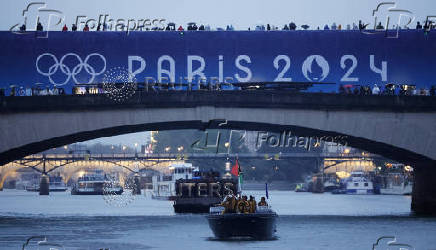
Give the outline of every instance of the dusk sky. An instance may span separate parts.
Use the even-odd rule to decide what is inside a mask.
[[[184,25],[188,22],[194,21],[198,23],[208,24],[212,27],[224,27],[231,23],[236,29],[246,29],[260,23],[269,23],[281,27],[286,23],[293,21],[299,26],[307,24],[314,28],[335,22],[344,26],[356,22],[360,19],[366,22],[373,22],[372,12],[380,2],[396,2],[396,9],[408,10],[412,12],[418,21],[422,21],[429,15],[436,15],[436,0],[422,0],[412,1],[408,0],[386,1],[367,0],[363,1],[355,0],[267,0],[241,0],[237,1],[231,0],[210,1],[198,0],[169,0],[165,1],[133,0],[122,1],[118,0],[86,0],[64,1],[46,0],[48,1],[37,1],[47,3],[46,9],[61,11],[68,26],[75,22],[77,15],[97,19],[100,14],[107,14],[114,19],[122,18],[127,19],[162,19]],[[13,25],[23,21],[22,12],[28,4],[36,1],[10,0],[2,0],[2,8],[0,12],[0,30],[7,30]]]

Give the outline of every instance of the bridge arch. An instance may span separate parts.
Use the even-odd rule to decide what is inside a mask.
[[[431,97],[363,96],[347,96],[327,94],[313,94],[239,91],[207,92],[176,92],[161,93],[138,93],[123,104],[116,103],[104,96],[59,96],[43,97],[37,96],[24,99],[6,98],[0,108],[0,137],[6,139],[0,142],[0,164],[4,164],[27,155],[63,145],[103,137],[142,131],[182,129],[202,129],[213,128],[266,131],[289,131],[300,136],[344,136],[348,146],[362,149],[415,167],[415,181],[412,208],[416,211],[424,213],[436,213],[436,187],[432,184],[436,177],[436,104],[436,99]]]
[[[170,107],[159,107],[158,102],[152,107],[138,107],[134,105],[108,106],[103,109],[89,106],[84,110],[82,106],[72,111],[70,107],[51,109],[32,112],[12,112],[0,115],[0,135],[5,140],[0,141],[0,165],[31,154],[40,152],[50,148],[97,138],[151,130],[200,129],[215,128],[278,132],[287,131],[299,136],[336,137],[340,136],[348,146],[354,147],[411,165],[418,163],[436,163],[436,111],[424,112],[419,110],[412,112],[378,109],[364,110],[353,107],[337,107],[335,103],[330,104],[332,108],[327,109],[321,105],[316,109],[310,106],[306,108],[294,105],[271,105],[271,99],[266,103],[262,102],[246,107],[230,102],[226,105],[215,105],[211,103],[198,103],[194,106],[187,105],[181,100]],[[91,99],[97,97],[89,96],[83,99]],[[344,98],[337,95],[330,95],[336,98]]]

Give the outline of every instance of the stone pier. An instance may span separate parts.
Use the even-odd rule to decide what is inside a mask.
[[[40,187],[39,194],[42,195],[49,195],[49,176],[45,174],[42,174],[40,180]]]
[[[135,174],[134,179],[134,185],[133,194],[135,195],[139,195],[141,194],[140,179],[139,175],[137,174]]]
[[[414,183],[412,195],[412,202],[411,207],[412,211],[418,215],[436,215],[436,165],[432,164],[422,165],[414,167]]]

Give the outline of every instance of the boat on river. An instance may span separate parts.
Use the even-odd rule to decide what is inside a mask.
[[[207,216],[208,223],[216,238],[220,239],[243,238],[251,238],[257,240],[268,240],[275,239],[276,225],[276,220],[278,216],[271,208],[271,206],[257,206],[254,212],[250,213],[232,212],[226,212],[223,206],[210,207],[210,212]]]

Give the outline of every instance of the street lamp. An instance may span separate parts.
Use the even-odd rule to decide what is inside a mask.
[[[183,151],[184,147],[182,146],[181,146],[176,149],[180,152]]]
[[[165,151],[168,153],[170,151],[171,147],[169,147],[169,146],[165,148]]]
[[[225,164],[225,173],[226,171],[225,176],[226,180],[227,179],[231,178],[230,170],[231,166],[231,163],[228,159]]]
[[[122,149],[124,156],[125,158],[125,151],[127,148],[128,147],[124,145],[123,144]]]

